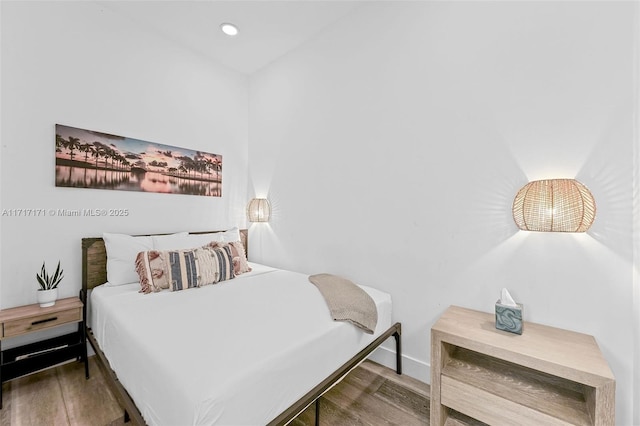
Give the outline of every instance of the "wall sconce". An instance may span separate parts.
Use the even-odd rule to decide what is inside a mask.
[[[514,221],[521,230],[555,232],[585,232],[590,228],[595,218],[596,208],[595,201],[590,191],[581,183],[573,179],[551,179],[530,182],[520,189],[515,197],[512,208]]]
[[[248,218],[250,222],[268,222],[270,217],[271,209],[269,202],[266,198],[253,198],[249,203],[247,208],[247,212]]]

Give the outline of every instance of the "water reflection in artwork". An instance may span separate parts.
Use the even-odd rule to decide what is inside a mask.
[[[222,197],[222,156],[204,152],[185,149],[60,125],[56,125],[56,186],[183,194]]]

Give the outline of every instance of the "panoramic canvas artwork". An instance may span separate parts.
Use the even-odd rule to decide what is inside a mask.
[[[55,145],[56,149],[56,186],[180,194],[221,197],[222,193],[222,156],[214,154],[150,142],[57,124]]]

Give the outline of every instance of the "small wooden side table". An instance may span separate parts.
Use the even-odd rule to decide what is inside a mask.
[[[438,426],[459,422],[460,417],[469,417],[493,425],[578,425],[611,426],[615,425],[615,379],[594,338],[589,335],[533,323],[526,322],[522,336],[495,329],[495,315],[454,306],[450,306],[431,329],[431,390],[430,425]]]
[[[11,379],[49,367],[74,358],[84,362],[86,379],[89,378],[83,304],[78,296],[57,300],[54,306],[42,308],[37,304],[16,307],[0,311],[0,384]],[[78,330],[72,333],[1,351],[1,344],[3,340],[34,332],[61,326],[69,323],[78,323]],[[0,385],[0,408],[2,408],[2,389]]]

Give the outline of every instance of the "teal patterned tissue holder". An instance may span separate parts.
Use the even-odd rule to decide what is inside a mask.
[[[506,331],[517,334],[522,334],[523,330],[523,305],[518,303],[517,302],[517,307],[502,305],[498,300],[495,305],[495,326],[497,329]]]

